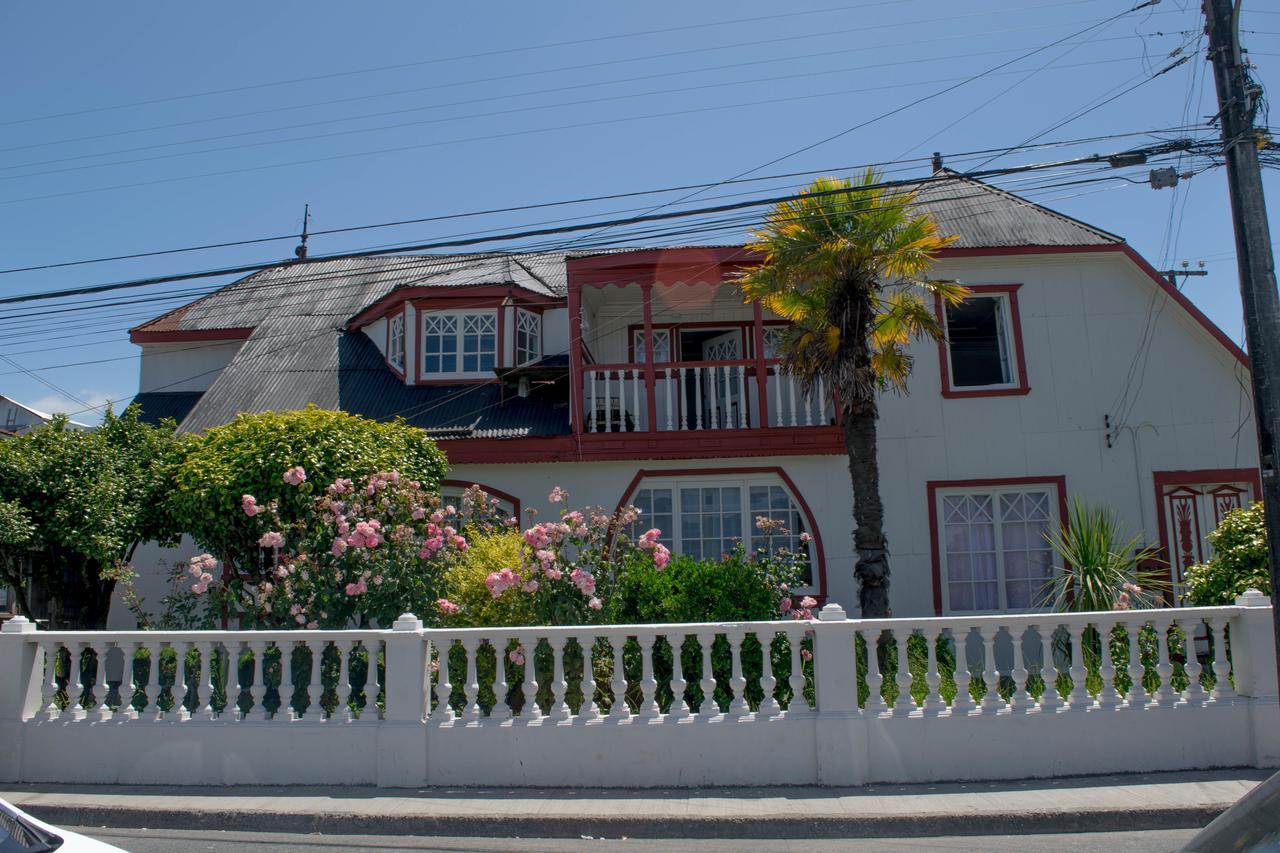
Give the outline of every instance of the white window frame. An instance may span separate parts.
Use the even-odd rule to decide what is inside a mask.
[[[419,322],[420,338],[420,363],[423,378],[437,379],[460,378],[472,378],[492,376],[492,368],[469,371],[464,369],[467,354],[464,350],[464,340],[467,333],[466,324],[469,318],[484,318],[492,323],[492,335],[494,343],[492,350],[479,350],[476,354],[478,364],[486,354],[492,356],[494,365],[498,365],[498,349],[500,345],[497,329],[497,315],[494,309],[485,310],[422,312]],[[454,318],[453,341],[454,349],[431,355],[453,354],[456,358],[457,371],[433,371],[428,369],[425,341],[428,335],[426,324],[432,320],[445,317]]]
[[[1061,526],[1059,510],[1061,502],[1058,484],[1052,481],[1013,484],[975,485],[937,488],[934,495],[937,529],[938,578],[943,614],[967,616],[989,614],[1028,613],[1046,612],[1052,609],[1052,600],[1038,608],[1008,608],[1007,601],[1005,562],[1006,551],[1001,545],[1003,520],[998,510],[1000,495],[1045,492],[1048,496],[1049,536],[1055,535]],[[995,545],[997,598],[998,605],[996,609],[951,610],[950,582],[946,541],[946,523],[945,498],[958,495],[991,495],[993,503],[993,541]],[[1060,560],[1051,550],[1051,575],[1055,576],[1063,571]]]
[[[542,316],[536,313],[522,309],[517,309],[515,323],[515,344],[514,349],[516,366],[527,364],[538,360],[542,355]]]
[[[388,318],[388,349],[387,358],[389,363],[403,374],[405,370],[406,354],[406,315],[402,312]]]
[[[991,299],[997,301],[1000,326],[1002,357],[1009,379],[1005,382],[983,385],[959,385],[956,381],[953,366],[953,355],[948,324],[948,311],[945,304],[942,311],[944,328],[946,332],[945,342],[946,362],[945,368],[947,372],[949,389],[958,392],[977,392],[1020,388],[1021,378],[1018,371],[1017,339],[1012,324],[1012,302],[1011,293],[1007,291],[984,291],[972,295],[966,300]]]
[[[672,329],[668,327],[653,327],[652,332],[654,343],[654,363],[668,363],[672,361],[671,352]],[[633,330],[633,351],[635,363],[646,363],[646,342],[643,328]]]
[[[726,475],[689,473],[676,476],[644,477],[632,492],[628,502],[634,503],[637,495],[643,490],[670,489],[672,497],[672,522],[670,530],[664,528],[661,540],[677,555],[684,553],[682,539],[682,510],[680,492],[681,488],[736,487],[740,489],[741,534],[750,554],[757,513],[750,508],[750,490],[752,486],[775,486],[781,488],[789,498],[796,514],[806,526],[809,522],[801,503],[791,488],[776,474],[767,473],[751,475]],[[798,536],[800,532],[809,533],[810,539],[806,546],[811,578],[810,585],[799,587],[798,592],[812,592],[816,589],[817,568],[816,538],[812,529],[801,531],[791,531],[791,536]],[[643,514],[635,526],[636,532],[642,532],[653,526],[650,520]]]
[[[772,324],[763,326],[762,335],[763,357],[768,360],[781,358],[781,346],[786,327],[780,325]]]

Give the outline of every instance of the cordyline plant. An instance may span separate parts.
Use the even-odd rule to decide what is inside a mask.
[[[1141,546],[1141,535],[1126,537],[1113,511],[1106,506],[1094,506],[1078,497],[1072,503],[1065,528],[1046,538],[1067,567],[1046,586],[1045,596],[1060,611],[1085,612],[1152,607],[1157,603],[1154,594],[1167,588],[1162,575],[1142,567],[1159,558],[1157,550]]]
[[[495,501],[477,488],[467,490],[459,506],[447,504],[420,484],[393,471],[375,473],[357,481],[340,477],[328,485],[296,522],[283,521],[274,500],[262,506],[253,495],[243,494],[238,512],[242,523],[266,530],[257,537],[258,556],[220,575],[212,555],[200,555],[190,561],[191,595],[208,595],[208,621],[220,613],[233,617],[245,627],[300,628],[386,627],[408,609],[429,620],[448,608],[443,596],[446,569],[468,549],[467,535],[485,534],[516,525],[516,518],[501,518]],[[282,482],[299,490],[308,479],[304,468],[298,465],[283,472]]]

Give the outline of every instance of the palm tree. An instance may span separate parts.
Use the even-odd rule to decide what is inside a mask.
[[[819,177],[795,199],[775,206],[747,246],[764,256],[761,264],[738,277],[746,302],[756,301],[791,323],[781,342],[782,368],[796,377],[807,394],[821,380],[837,392],[852,482],[854,533],[861,611],[867,617],[890,616],[888,551],[884,532],[877,457],[878,394],[885,390],[904,391],[913,364],[907,343],[922,337],[941,339],[944,333],[930,298],[935,295],[951,306],[962,302],[969,291],[956,283],[924,278],[938,251],[955,239],[940,235],[932,217],[916,206],[913,193],[881,186],[881,175],[870,169],[857,181]]]

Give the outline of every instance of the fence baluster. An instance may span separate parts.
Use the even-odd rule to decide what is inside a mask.
[[[1112,629],[1105,629],[1100,623],[1097,627],[1101,649],[1101,661],[1099,667],[1099,675],[1102,680],[1102,687],[1097,698],[1097,703],[1100,708],[1114,709],[1121,703],[1121,699],[1115,687],[1115,678],[1117,670],[1112,660],[1111,645]]]
[[[672,382],[672,368],[662,369],[666,414],[666,430],[670,432],[673,428],[673,419]]]
[[[608,717],[618,719],[630,716],[630,710],[625,697],[627,686],[626,676],[624,666],[624,653],[627,640],[626,635],[612,635],[609,640],[613,661],[613,670],[611,680],[611,687],[612,699]]]
[[[704,368],[689,368],[694,374],[694,386],[695,404],[694,408],[695,414],[695,430],[702,430],[702,394],[701,390]]]
[[[597,378],[596,371],[588,369],[586,372],[587,381],[590,392],[590,414],[587,419],[588,423],[587,430],[593,433],[597,431],[598,406],[597,401]]]
[[[1012,712],[1025,712],[1034,706],[1034,701],[1026,689],[1029,673],[1025,665],[1024,644],[1026,629],[1016,630],[1010,625],[1009,632],[1013,649],[1013,667],[1010,674],[1014,682],[1015,687],[1009,705]]]
[[[1068,707],[1072,710],[1086,710],[1093,701],[1087,689],[1086,681],[1087,671],[1084,663],[1083,650],[1083,636],[1087,625],[1083,623],[1071,624],[1069,629],[1071,644],[1071,661],[1070,674],[1072,682],[1072,689],[1068,699]]]
[[[553,700],[549,715],[554,720],[566,720],[570,718],[571,714],[565,698],[567,693],[567,683],[564,664],[564,651],[567,639],[562,635],[554,635],[549,638],[549,643],[552,651],[553,671],[551,689]]]
[[[1200,681],[1200,677],[1203,669],[1197,655],[1195,635],[1201,623],[1201,619],[1178,619],[1184,634],[1185,663],[1184,669],[1188,678],[1188,685],[1184,695],[1184,701],[1191,704],[1201,703],[1206,699],[1206,693]]]
[[[1212,642],[1214,649],[1214,659],[1212,667],[1216,679],[1212,694],[1212,698],[1216,701],[1223,701],[1233,699],[1236,694],[1230,682],[1231,666],[1227,656],[1227,637],[1228,621],[1222,617],[1217,617],[1210,620]]]
[[[806,680],[803,668],[802,643],[804,637],[802,633],[788,632],[785,635],[790,648],[791,662],[791,671],[788,680],[792,693],[787,705],[787,712],[789,715],[792,711],[811,710],[804,695]]]
[[[913,632],[910,628],[900,631],[890,629],[897,647],[897,671],[894,678],[897,688],[897,694],[892,707],[895,714],[907,714],[917,709],[911,690],[913,683],[913,678],[909,666],[909,642]]]
[[[864,637],[866,643],[868,664],[867,675],[868,695],[865,707],[868,712],[879,713],[889,710],[881,691],[884,679],[879,667],[879,651],[880,641],[883,634],[883,629],[865,632]]]
[[[460,717],[464,720],[470,722],[479,720],[482,715],[478,700],[479,695],[478,668],[477,662],[480,638],[469,634],[461,642],[466,661],[465,680],[463,685],[464,705]]]
[[[537,701],[537,696],[540,685],[537,679],[536,666],[536,659],[539,642],[539,638],[535,636],[521,641],[524,648],[524,676],[522,688],[523,700],[521,715],[529,720],[537,720],[543,718],[542,710]]]
[[[192,677],[188,675],[187,664],[191,654],[195,647],[193,642],[188,641],[182,644],[181,651],[175,646],[175,660],[176,666],[173,692],[174,704],[173,709],[176,713],[177,719],[181,721],[189,721],[192,715],[190,710],[187,706],[187,697],[192,687]],[[195,685],[199,686],[199,668],[197,664],[194,680]]]
[[[152,718],[156,720],[163,720],[164,714],[161,708],[160,662],[164,643],[152,643],[147,645],[149,656],[149,667],[146,694],[153,708]],[[144,704],[143,711],[147,710],[148,706]]]
[[[955,646],[956,666],[956,693],[955,698],[951,700],[951,714],[956,715],[966,715],[976,707],[973,700],[973,694],[968,690],[974,678],[969,672],[969,634],[973,632],[973,628],[963,628],[957,633],[956,629],[951,628],[951,644]]]
[[[577,715],[585,720],[599,718],[599,708],[595,699],[595,695],[597,687],[594,670],[594,659],[595,637],[588,635],[579,635],[576,640],[583,656],[583,671],[581,683],[583,699]]]
[[[939,671],[937,649],[939,643],[943,642],[943,635],[940,631],[931,638],[928,633],[922,632],[927,648],[927,668],[925,676],[925,681],[928,689],[922,707],[926,713],[937,714],[947,708],[940,692],[940,687],[942,679]]]
[[[450,702],[453,687],[451,677],[450,652],[454,642],[450,639],[441,638],[433,641],[436,649],[437,659],[437,682],[435,690],[437,702],[432,718],[442,721],[451,721],[455,718]]]
[[[672,699],[668,712],[669,716],[676,719],[684,718],[690,716],[690,709],[685,697],[688,684],[684,677],[683,670],[682,651],[686,635],[665,635],[671,650],[672,660],[672,675],[669,685],[672,692]]]
[[[712,657],[712,651],[716,637],[715,633],[701,633],[696,634],[702,654],[702,664],[699,685],[703,695],[699,710],[700,715],[713,716],[719,713],[719,708],[715,698],[716,682],[714,676]]]
[[[781,710],[775,695],[777,683],[772,664],[772,653],[776,632],[771,629],[763,631],[755,634],[761,648],[762,664],[761,670],[760,685],[763,694],[757,713],[762,716],[772,717],[780,714]]]
[[[321,639],[315,638],[306,642],[310,652],[311,667],[307,695],[307,704],[303,717],[310,717],[312,722],[324,722],[325,716],[322,705],[323,687],[323,658],[327,643]]]
[[[1157,637],[1158,649],[1158,662],[1156,669],[1160,682],[1155,698],[1158,705],[1165,706],[1173,705],[1179,699],[1172,685],[1172,676],[1174,669],[1170,655],[1168,636],[1172,623],[1154,624]]]
[[[208,666],[203,671],[204,675],[205,703],[202,713],[206,720],[212,721],[218,718],[218,714],[214,706],[216,686],[220,674],[215,668],[215,664],[222,668],[215,659],[215,653],[220,646],[216,643],[209,643],[207,648]],[[122,681],[121,689],[122,708],[125,702],[124,695],[124,685]],[[227,706],[231,705],[229,689],[227,694]],[[205,650],[202,650],[202,660],[206,657]],[[224,661],[230,652],[223,654]],[[129,662],[126,656],[126,673]],[[229,709],[224,707],[223,714]]]
[[[779,369],[775,366],[773,374],[774,378],[774,384],[773,382],[776,416],[776,424],[779,428],[785,425],[783,414],[783,378]]]
[[[1005,705],[1004,701],[998,692],[1000,673],[996,663],[994,648],[995,640],[1001,629],[984,625],[978,629],[983,641],[984,653],[984,666],[982,676],[983,682],[987,688],[980,704],[981,712],[986,713],[994,713],[1002,709]]]
[[[1149,699],[1144,683],[1145,671],[1141,659],[1141,636],[1146,623],[1140,620],[1133,623],[1125,623],[1126,633],[1128,637],[1128,653],[1129,661],[1127,670],[1130,680],[1130,687],[1126,700],[1127,707],[1134,708],[1140,708],[1145,706]]]
[[[654,676],[653,657],[653,652],[656,636],[650,632],[644,632],[637,635],[641,653],[641,665],[642,669],[640,686],[642,697],[642,701],[639,710],[639,716],[646,718],[651,718],[659,716],[659,709],[656,699],[657,682]]]
[[[509,668],[511,663],[506,648],[508,643],[506,638],[500,638],[489,641],[495,654],[495,681],[493,687],[495,698],[494,704],[490,712],[490,717],[499,720],[512,719],[512,711],[508,701],[509,687]]]
[[[111,719],[113,715],[108,700],[110,690],[107,673],[107,658],[112,644],[103,642],[94,646],[96,662],[94,697],[96,701],[96,720],[101,721],[106,721]]]
[[[259,714],[263,720],[270,719],[270,715],[265,706],[265,698],[267,690],[265,662],[267,643],[259,641],[253,641],[248,644],[253,656],[253,664],[249,670],[251,682],[249,690],[252,705],[248,712]]]
[[[743,365],[738,365],[739,393],[739,427],[745,429],[748,425],[748,420],[747,413],[748,409],[745,372],[747,368]]]
[[[787,382],[789,390],[790,401],[790,421],[789,426],[793,427],[797,426],[797,386],[794,376],[788,373],[787,376]]]
[[[741,647],[746,635],[743,631],[734,631],[726,634],[730,646],[731,656],[731,670],[730,687],[732,694],[729,712],[734,715],[743,715],[749,713],[749,707],[745,697],[746,680],[743,675],[741,655]]]
[[[1043,684],[1043,692],[1041,696],[1040,706],[1043,711],[1055,711],[1063,706],[1062,698],[1056,687],[1057,671],[1053,646],[1056,626],[1045,626],[1037,625],[1035,627],[1040,636],[1041,644],[1041,658],[1040,673]]]

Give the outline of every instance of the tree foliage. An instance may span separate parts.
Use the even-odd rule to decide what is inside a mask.
[[[0,444],[0,566],[5,582],[18,589],[20,605],[31,611],[29,593],[20,566],[30,560],[33,583],[48,600],[52,626],[104,628],[115,581],[113,570],[128,561],[141,541],[173,542],[177,531],[164,506],[168,472],[179,450],[172,421],[156,427],[138,420],[138,410],[131,407],[118,417],[109,410],[100,426],[90,431],[71,429],[65,417],[56,417],[49,423]]]
[[[913,193],[882,187],[880,174],[870,169],[858,180],[818,178],[795,199],[776,205],[746,247],[763,255],[763,263],[744,272],[738,280],[747,301],[757,301],[790,323],[781,342],[782,369],[796,377],[807,394],[820,383],[838,393],[854,497],[856,566],[862,614],[874,617],[890,616],[888,549],[883,530],[876,442],[877,396],[884,389],[904,390],[913,362],[907,346],[918,337],[940,338],[944,331],[932,304],[935,297],[952,306],[964,300],[968,290],[956,283],[926,278],[935,256],[955,238],[942,235],[932,217],[916,205]]]
[[[1207,537],[1214,549],[1213,556],[1205,563],[1188,568],[1185,575],[1186,592],[1192,603],[1202,606],[1230,605],[1249,588],[1255,588],[1267,594],[1271,592],[1268,565],[1268,552],[1263,505],[1260,501],[1247,508],[1233,510],[1226,514],[1218,528]]]
[[[448,467],[446,457],[424,432],[401,421],[381,423],[343,412],[309,407],[303,410],[239,415],[233,422],[211,429],[193,440],[174,472],[174,490],[168,502],[175,521],[200,546],[234,568],[254,566],[261,556],[258,541],[268,530],[266,517],[247,516],[241,509],[242,495],[252,495],[263,507],[274,502],[277,517],[287,524],[297,523],[311,511],[318,489],[341,478],[357,479],[381,471],[396,471],[435,492]],[[304,467],[310,479],[300,489],[283,482],[280,473],[294,466]]]

